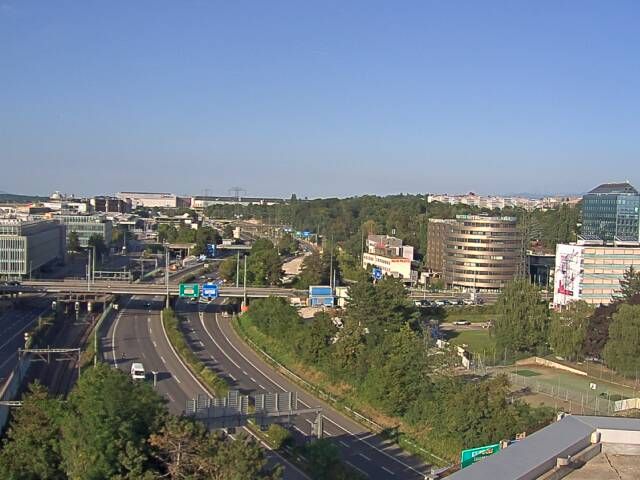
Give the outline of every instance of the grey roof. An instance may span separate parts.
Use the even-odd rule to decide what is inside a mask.
[[[587,193],[594,194],[633,194],[638,195],[638,191],[628,182],[623,182],[619,183],[608,183],[602,184],[593,189]]]
[[[640,431],[640,419],[636,419],[621,417],[610,417],[567,415],[563,419],[548,426],[503,450],[448,477],[453,480],[526,480],[535,479],[555,466],[558,457],[576,454],[590,444],[590,434],[598,429],[606,429]]]

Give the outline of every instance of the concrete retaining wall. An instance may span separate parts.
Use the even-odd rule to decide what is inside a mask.
[[[27,373],[31,363],[30,359],[28,356],[19,361],[0,391],[0,400],[5,401],[11,401],[15,399],[20,389],[23,380]],[[0,432],[4,431],[9,417],[9,407],[4,406],[0,406]]]
[[[556,369],[567,371],[575,374],[585,376],[589,376],[586,372],[564,365],[563,364],[546,359],[538,357],[531,357],[526,359],[520,360],[516,362],[516,365],[534,365],[534,364]]]

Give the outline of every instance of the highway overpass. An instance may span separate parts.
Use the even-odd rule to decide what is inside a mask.
[[[166,284],[133,283],[118,281],[96,281],[90,284],[86,281],[78,280],[63,281],[49,280],[35,280],[33,281],[25,281],[18,285],[12,285],[0,286],[0,293],[38,293],[36,292],[63,294],[85,293],[98,294],[121,294],[150,296],[167,295],[167,289],[170,296],[179,296],[179,284],[175,283],[169,284],[168,289]],[[246,287],[246,296],[250,298],[263,298],[271,296],[286,297],[299,297],[307,295],[308,291],[273,287]],[[241,287],[221,286],[219,290],[219,297],[244,297],[245,289]]]

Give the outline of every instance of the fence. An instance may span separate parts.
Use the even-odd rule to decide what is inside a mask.
[[[512,385],[527,388],[532,392],[547,396],[554,399],[565,403],[564,409],[571,413],[606,415],[613,415],[616,411],[615,406],[615,402],[603,397],[596,392],[589,393],[579,392],[565,387],[560,383],[555,385],[543,382],[527,377],[509,372],[507,375]]]

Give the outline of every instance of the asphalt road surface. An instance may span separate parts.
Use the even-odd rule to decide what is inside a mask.
[[[157,383],[155,388],[168,400],[168,407],[171,412],[178,415],[184,412],[187,401],[201,394],[209,395],[206,389],[190,372],[177,356],[168,341],[161,323],[160,312],[164,304],[164,297],[155,297],[151,300],[147,297],[139,297],[133,296],[121,303],[119,312],[115,317],[110,319],[109,324],[104,326],[102,342],[103,360],[129,374],[132,362],[142,362],[148,375],[148,381],[153,382],[152,372],[157,372]],[[307,479],[305,475],[274,452],[268,451],[269,462],[285,464],[285,480]]]
[[[204,305],[193,303],[183,307],[187,309],[188,321],[186,330],[192,347],[201,358],[208,357],[209,366],[219,373],[224,374],[233,386],[244,393],[296,391],[298,396],[299,408],[323,408],[324,424],[324,435],[333,439],[340,449],[343,460],[368,478],[373,479],[423,479],[429,471],[429,466],[424,464],[421,460],[401,450],[397,445],[385,441],[362,426],[306,392],[274,369],[248,347],[244,343],[237,335],[230,324],[231,317],[225,317],[218,313],[219,305],[214,304]],[[294,428],[299,435],[309,435],[311,430],[310,417],[296,418]]]
[[[48,310],[50,300],[43,298],[39,298],[30,300],[30,304],[17,308],[10,309],[0,314],[0,386],[3,385],[6,379],[17,363],[17,350],[24,347],[24,332],[33,328],[36,324],[39,316]]]

